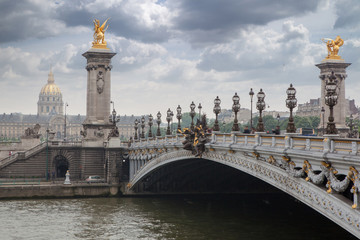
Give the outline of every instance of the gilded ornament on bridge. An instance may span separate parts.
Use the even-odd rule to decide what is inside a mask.
[[[207,137],[206,136],[207,130],[206,119],[206,115],[203,115],[201,121],[198,120],[196,125],[193,130],[186,128],[182,131],[179,128],[178,132],[183,134],[185,136],[185,140],[181,143],[183,143],[183,149],[191,151],[196,156],[194,157],[199,157],[201,158],[205,150],[205,144],[209,141]]]
[[[338,55],[339,49],[344,43],[344,40],[339,36],[338,35],[335,39],[335,40],[328,38],[322,38],[322,41],[326,44],[328,52],[328,56],[324,59],[342,60],[340,56]]]
[[[107,46],[105,39],[105,33],[108,28],[109,25],[107,25],[106,24],[109,19],[109,17],[106,21],[105,20],[101,26],[100,27],[100,22],[97,18],[93,21],[94,25],[94,35],[93,33],[94,41],[91,43],[93,44],[93,48],[108,49]]]

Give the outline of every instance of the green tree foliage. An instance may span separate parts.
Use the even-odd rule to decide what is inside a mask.
[[[298,128],[314,128],[314,129],[318,128],[320,121],[320,117],[315,116],[305,117],[295,116],[294,119],[295,127]],[[278,125],[278,123],[277,119],[272,117],[273,116],[267,116],[263,117],[264,127],[265,127],[265,131],[269,131],[271,133],[274,128]],[[288,122],[288,118],[279,121],[279,125],[281,130],[286,130],[286,129]],[[253,118],[253,126],[257,127],[259,117],[257,116]]]

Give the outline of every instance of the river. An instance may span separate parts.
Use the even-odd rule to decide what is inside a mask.
[[[163,196],[149,197],[97,198],[9,200],[0,202],[0,240],[45,239],[117,239],[130,240],[134,239],[161,240],[173,239],[178,240],[208,240],[247,239],[251,240],[264,239],[269,240],[314,239],[357,239],[350,234],[326,218],[301,203],[282,193],[275,193],[271,194],[208,195]]]

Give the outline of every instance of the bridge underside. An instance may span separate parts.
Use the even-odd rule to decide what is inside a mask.
[[[275,192],[279,192],[280,190],[248,174],[228,166],[212,161],[196,158],[192,159],[187,159],[170,163],[163,166],[148,174],[135,184],[132,188],[134,193],[144,194],[149,193],[163,194],[180,193],[254,193]]]

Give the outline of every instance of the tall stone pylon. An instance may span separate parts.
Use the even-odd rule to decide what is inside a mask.
[[[327,44],[328,51],[328,55],[321,63],[316,65],[320,69],[320,73],[319,77],[321,81],[321,107],[325,108],[324,123],[321,117],[319,128],[322,128],[323,123],[326,129],[328,118],[330,113],[329,108],[325,103],[326,88],[326,81],[328,81],[330,75],[334,72],[337,82],[337,87],[339,88],[338,95],[337,103],[334,107],[334,121],[339,132],[340,136],[345,136],[348,129],[346,126],[346,109],[348,108],[347,103],[345,97],[345,80],[347,76],[346,72],[346,68],[352,64],[347,62],[338,55],[339,47],[343,45],[343,41],[338,35],[335,40],[329,39],[324,39],[327,41],[322,40]]]
[[[106,43],[104,39],[104,35],[105,31],[104,28],[106,20],[101,28],[99,23],[94,21],[95,29],[93,47],[83,54],[87,61],[86,69],[88,73],[87,76],[87,95],[86,118],[83,124],[83,129],[82,134],[85,140],[91,140],[102,144],[103,140],[106,139],[113,126],[113,124],[109,122],[111,94],[111,71],[112,67],[111,62],[111,58],[117,54],[106,47]]]

